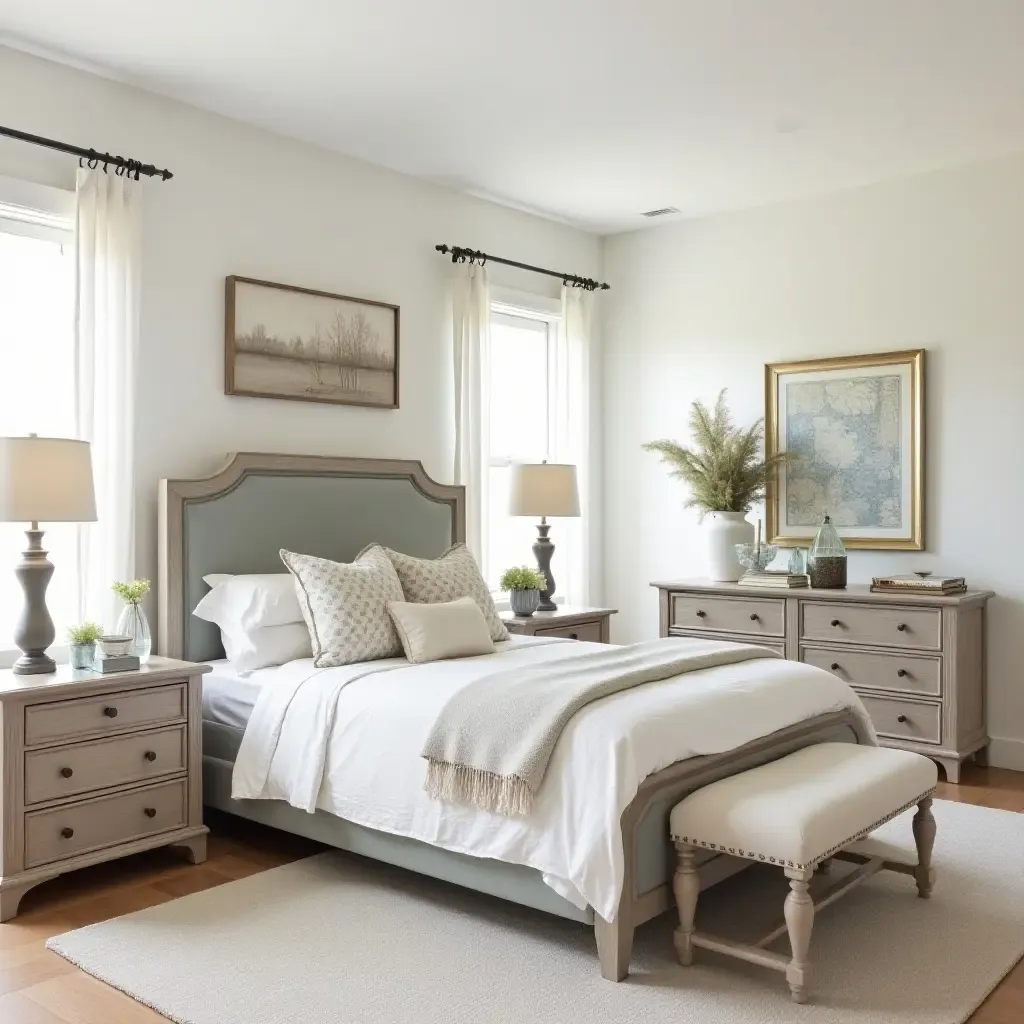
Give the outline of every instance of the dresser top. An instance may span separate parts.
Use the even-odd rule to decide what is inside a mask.
[[[869,584],[851,584],[842,589],[761,587],[741,586],[736,583],[714,582],[707,579],[695,578],[651,583],[653,587],[663,590],[685,591],[734,596],[783,597],[813,599],[822,601],[894,604],[909,605],[964,605],[985,602],[995,594],[991,591],[970,589],[964,593],[953,595],[897,594],[872,592]]]
[[[51,697],[56,689],[66,689],[69,697],[76,696],[85,691],[115,690],[121,688],[134,688],[157,684],[166,680],[198,675],[211,671],[211,666],[154,656],[138,670],[106,674],[85,670],[72,669],[68,664],[59,665],[53,674],[19,675],[9,669],[0,671],[0,697],[15,694],[22,696],[34,692]]]

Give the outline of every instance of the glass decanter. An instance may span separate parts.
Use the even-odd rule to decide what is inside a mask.
[[[825,514],[824,520],[817,533],[808,553],[807,564],[811,587],[826,589],[838,589],[845,588],[847,584],[847,556],[845,548],[835,528],[831,523],[830,516]]]

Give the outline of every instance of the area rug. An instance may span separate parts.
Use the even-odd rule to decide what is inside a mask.
[[[51,939],[48,947],[95,976],[181,1024],[469,1024],[606,1024],[962,1024],[1024,952],[1024,815],[936,800],[938,885],[931,901],[919,900],[911,878],[883,872],[817,915],[812,943],[812,1001],[807,1007],[792,1004],[782,975],[698,950],[696,966],[684,970],[674,962],[669,914],[639,929],[629,980],[616,985],[599,976],[592,929],[339,852],[326,853]],[[699,925],[741,938],[778,916],[786,888],[779,872],[757,866],[702,895]],[[909,814],[887,825],[878,835],[912,852]]]

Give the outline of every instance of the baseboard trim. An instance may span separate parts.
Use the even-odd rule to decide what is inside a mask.
[[[989,765],[1024,772],[1024,739],[1017,739],[992,737],[989,742],[988,753]]]

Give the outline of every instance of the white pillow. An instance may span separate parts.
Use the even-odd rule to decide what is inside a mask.
[[[237,631],[221,630],[221,637],[226,657],[238,674],[244,676],[258,669],[281,665],[294,660],[312,657],[312,647],[308,629],[303,622],[257,628],[247,631]]]
[[[465,657],[493,653],[495,649],[487,622],[475,599],[467,596],[450,602],[432,603],[388,602],[388,610],[397,629],[407,660],[416,664],[444,659]]]
[[[235,634],[256,629],[304,622],[291,573],[241,575],[212,574],[203,578],[212,588],[192,612],[198,617],[216,624],[224,631]]]

